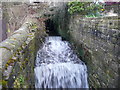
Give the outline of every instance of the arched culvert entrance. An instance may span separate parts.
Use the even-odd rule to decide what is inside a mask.
[[[60,36],[59,33],[58,33],[56,28],[55,28],[53,20],[49,19],[45,21],[45,24],[47,32],[49,35],[50,36]]]

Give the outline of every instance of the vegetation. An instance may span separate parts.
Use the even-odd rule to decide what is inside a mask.
[[[87,15],[88,17],[91,16],[100,16],[100,11],[101,13],[104,9],[103,10],[103,5],[98,4],[91,2],[80,2],[76,0],[77,1],[72,1],[68,3],[68,12],[71,14],[78,13],[85,16]]]
[[[23,75],[21,75],[15,80],[14,84],[14,88],[21,88],[25,87],[24,83],[25,85],[25,79]]]

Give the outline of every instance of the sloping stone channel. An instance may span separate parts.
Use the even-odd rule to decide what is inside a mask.
[[[22,35],[21,29],[17,31],[9,38],[0,44],[0,52],[6,51],[1,55],[4,55],[0,62],[4,61],[3,62],[3,69],[8,68],[12,70],[12,72],[9,72],[9,75],[3,75],[3,87],[18,87],[20,86],[15,83],[21,82],[19,81],[21,80],[25,82],[21,85],[25,86],[22,88],[34,88],[34,62],[36,58],[36,54],[39,48],[41,47],[45,37],[47,36],[46,32],[51,35],[60,35],[65,39],[69,41],[73,46],[80,59],[84,61],[88,67],[89,80],[90,88],[118,88],[119,86],[119,71],[118,73],[119,68],[120,54],[119,56],[120,50],[120,38],[119,23],[120,17],[111,17],[89,18],[84,18],[79,15],[74,15],[70,16],[67,11],[67,8],[65,3],[55,3],[56,6],[52,6],[44,12],[41,12],[47,20],[45,21],[46,25],[44,23],[40,23],[41,21],[40,17],[36,14],[37,21],[30,23],[31,20],[24,24],[25,25],[27,26],[26,29],[27,36],[21,38],[21,33]],[[48,29],[51,31],[46,30],[44,29]],[[2,69],[0,69],[1,71],[2,73]],[[55,32],[54,34],[52,33]],[[21,42],[24,41],[26,42]]]

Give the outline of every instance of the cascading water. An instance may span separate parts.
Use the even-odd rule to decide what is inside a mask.
[[[63,41],[62,42],[61,37],[55,36],[51,36],[53,37],[46,37],[46,40],[43,46],[43,48],[38,51],[36,60],[35,75],[35,80],[36,78],[35,84],[35,88],[88,88],[87,75],[87,70],[86,66],[77,56],[70,47],[70,45],[67,41]]]

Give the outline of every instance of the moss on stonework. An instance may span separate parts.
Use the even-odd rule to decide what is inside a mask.
[[[20,74],[19,77],[16,78],[13,86],[15,88],[28,88],[28,86],[25,81],[25,77],[24,76]]]
[[[6,47],[3,46],[1,47],[0,48],[4,48],[10,51],[12,50]]]
[[[30,27],[33,29],[34,29],[38,28],[37,24],[34,24]]]
[[[13,36],[12,40],[10,37],[11,42],[15,40],[15,43],[17,40],[19,45],[15,46],[14,43],[14,41],[11,45],[13,44],[12,48],[13,50],[14,46],[16,47],[12,54],[11,59],[8,59],[8,61],[6,65],[5,64],[6,69],[10,66],[12,65],[13,66],[12,68],[12,72],[10,73],[8,81],[2,80],[4,81],[0,81],[0,83],[1,85],[2,83],[5,88],[7,87],[20,88],[25,88],[34,87],[34,64],[35,56],[37,51],[40,46],[41,42],[42,44],[44,40],[42,39],[45,37],[46,33],[45,30],[46,32],[45,28],[44,28],[40,30],[38,29],[43,27],[37,27],[39,26],[35,23],[34,23],[29,26],[29,32],[28,30],[24,33],[18,32],[19,35],[24,34],[27,35],[24,39],[25,42],[19,41],[22,40],[21,39],[18,41],[15,36],[14,38]],[[0,47],[1,48],[9,50],[9,48],[4,47]],[[23,37],[25,35],[22,35],[22,36]],[[9,44],[8,41],[7,44]],[[13,51],[11,50],[10,50],[11,52]],[[17,58],[12,58],[15,57]],[[17,44],[16,42],[15,44]],[[5,78],[4,76],[3,78]],[[19,43],[20,42],[20,45]]]
[[[7,85],[8,82],[4,80],[0,80],[0,83],[4,89],[5,87],[6,89]]]
[[[22,61],[21,66],[23,68],[25,68],[26,64],[26,62],[24,61]]]
[[[5,65],[5,69],[7,69],[8,66],[13,66],[14,64],[15,61],[16,63],[16,59],[10,59],[10,61],[9,59]]]

